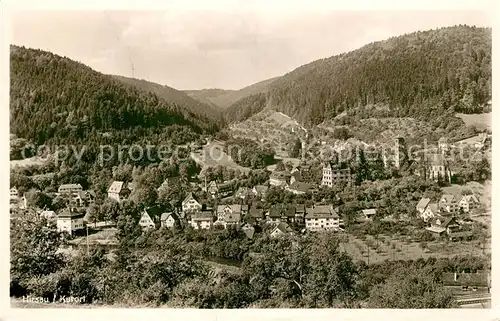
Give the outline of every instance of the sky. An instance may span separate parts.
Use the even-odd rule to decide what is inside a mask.
[[[486,12],[472,11],[341,11],[309,10],[278,12],[258,10],[209,11],[172,9],[160,11],[30,11],[15,12],[11,16],[11,43],[32,48],[47,50],[83,63],[100,72],[144,79],[182,90],[209,88],[239,89],[257,82],[284,74],[302,65],[313,61],[356,49],[368,43],[411,32],[461,24],[491,27],[491,18]]]

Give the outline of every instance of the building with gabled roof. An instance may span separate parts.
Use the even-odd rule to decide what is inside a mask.
[[[195,212],[191,214],[191,218],[189,222],[192,227],[197,230],[200,229],[209,229],[212,227],[213,223],[213,213],[210,211],[201,211],[201,210]]]
[[[182,211],[185,212],[190,212],[197,211],[202,209],[202,205],[194,194],[190,192],[184,199],[182,202]]]
[[[165,212],[163,213],[162,213],[160,218],[161,226],[164,227],[168,228],[172,228],[175,226],[176,222],[180,222],[180,221],[176,213],[174,212]]]
[[[127,183],[122,181],[113,181],[109,188],[108,189],[108,197],[117,201],[120,202],[129,197],[132,191],[130,187],[131,183]]]
[[[272,186],[282,187],[286,187],[290,182],[291,174],[287,171],[275,171],[270,174],[269,183]]]
[[[454,214],[458,213],[460,210],[460,206],[459,199],[455,196],[451,194],[443,194],[438,203],[440,211],[443,213]]]
[[[339,230],[340,226],[340,222],[339,211],[338,207],[334,208],[333,205],[317,205],[306,209],[305,221],[306,229],[310,231],[331,230]]]
[[[480,207],[480,203],[476,196],[474,195],[465,195],[460,199],[459,204],[460,208],[462,209],[464,213],[468,213],[472,210]]]
[[[417,203],[416,208],[417,212],[421,215],[423,214],[429,204],[431,200],[430,198],[423,198]]]
[[[268,224],[270,224],[270,226],[268,229],[270,237],[274,238],[286,235],[292,235],[294,232],[292,228],[285,222],[273,222]]]
[[[66,232],[71,235],[75,233],[76,231],[81,230],[85,228],[84,219],[85,213],[78,212],[75,208],[64,208],[57,216],[56,223],[58,232]]]
[[[372,209],[365,209],[361,210],[361,213],[365,219],[370,220],[376,215],[377,211],[375,208],[370,208]]]

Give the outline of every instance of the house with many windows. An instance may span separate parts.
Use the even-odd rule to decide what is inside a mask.
[[[339,212],[338,208],[334,208],[333,205],[316,205],[306,209],[305,222],[305,226],[308,231],[334,230],[339,230],[340,226],[340,221]]]
[[[468,213],[472,210],[480,207],[480,203],[478,199],[475,195],[464,195],[460,200],[459,205],[461,209],[462,209],[464,213]]]
[[[217,221],[213,224],[222,225],[225,229],[229,226],[236,226],[240,224],[241,218],[247,215],[248,211],[248,205],[232,204],[234,205],[218,205],[216,213]]]
[[[347,183],[350,187],[354,180],[353,175],[351,172],[350,168],[341,169],[338,165],[334,165],[329,162],[323,163],[323,174],[322,181],[321,185],[331,187],[339,183]]]
[[[200,229],[209,229],[212,227],[213,223],[213,213],[210,211],[201,211],[201,210],[195,212],[191,214],[191,217],[189,223],[192,227],[192,228],[197,230]]]
[[[79,212],[74,208],[66,208],[61,211],[57,217],[56,222],[57,230],[60,232],[66,232],[71,235],[72,235],[76,232],[85,228],[84,219],[85,213]]]
[[[450,214],[452,215],[458,213],[460,210],[460,206],[459,199],[455,196],[451,194],[443,194],[438,203],[440,211],[444,214]]]

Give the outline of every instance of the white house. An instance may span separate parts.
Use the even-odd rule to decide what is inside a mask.
[[[161,216],[162,212],[163,212],[161,208],[157,206],[153,206],[144,210],[140,219],[139,224],[143,229],[154,229],[156,226],[156,222],[158,222]]]
[[[424,213],[428,206],[431,200],[429,199],[431,198],[423,198],[417,203],[416,208],[416,209],[420,216]]]
[[[234,205],[218,205],[216,214],[217,216],[217,220],[214,224],[219,224],[224,226],[225,228],[229,225],[237,225],[241,222],[241,218],[245,216],[248,212],[248,205],[232,204]]]
[[[191,212],[195,211],[200,210],[202,209],[202,205],[192,193],[189,193],[182,202],[182,211],[185,212]]]
[[[10,199],[17,199],[19,196],[18,189],[16,187],[12,187],[10,190]]]
[[[426,222],[430,219],[432,219],[437,216],[439,215],[439,211],[438,204],[434,203],[430,203],[421,214],[421,218]]]
[[[66,232],[70,234],[70,235],[77,231],[85,228],[84,221],[83,219],[85,214],[77,212],[73,209],[64,209],[57,217],[57,230],[60,232]]]
[[[361,213],[364,217],[365,219],[369,220],[373,218],[376,214],[377,210],[373,208],[371,209],[365,209],[361,211]]]
[[[472,210],[479,207],[480,204],[479,201],[475,195],[463,195],[459,203],[460,208],[466,213],[468,213]]]
[[[213,214],[209,211],[201,211],[199,212],[193,213],[191,216],[190,225],[195,229],[210,229],[213,223]]]
[[[338,208],[335,208],[331,205],[318,205],[306,209],[305,221],[306,229],[310,231],[331,230],[339,230],[340,220],[338,212]]]
[[[293,230],[287,223],[283,222],[278,222],[280,223],[269,223],[272,224],[272,228],[270,230],[270,237],[274,238],[285,235],[289,234],[293,234]]]
[[[48,220],[51,220],[56,218],[56,213],[53,211],[45,210],[41,212],[40,213],[40,218],[44,218]]]
[[[172,212],[166,212],[161,214],[161,219],[160,219],[162,228],[163,227],[172,228],[175,226],[176,221],[178,221],[178,218],[176,214]]]
[[[126,184],[125,182],[121,181],[114,181],[110,186],[108,189],[108,197],[117,201],[120,202],[127,198],[130,195],[131,191],[131,184]]]
[[[438,205],[440,210],[445,213],[452,214],[458,213],[460,209],[460,204],[458,198],[453,195],[449,194],[444,194],[439,201]]]

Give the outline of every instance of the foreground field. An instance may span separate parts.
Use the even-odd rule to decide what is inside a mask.
[[[442,258],[451,257],[457,255],[481,255],[491,253],[491,246],[490,241],[483,245],[476,241],[447,243],[441,242],[427,242],[425,248],[419,243],[408,241],[403,237],[395,238],[380,234],[377,241],[371,236],[367,235],[365,240],[359,239],[349,234],[347,241],[341,244],[341,249],[350,255],[356,261],[364,261],[368,264],[374,264],[381,263],[385,261],[410,260],[415,260],[421,258],[425,259],[433,257],[436,258]]]

